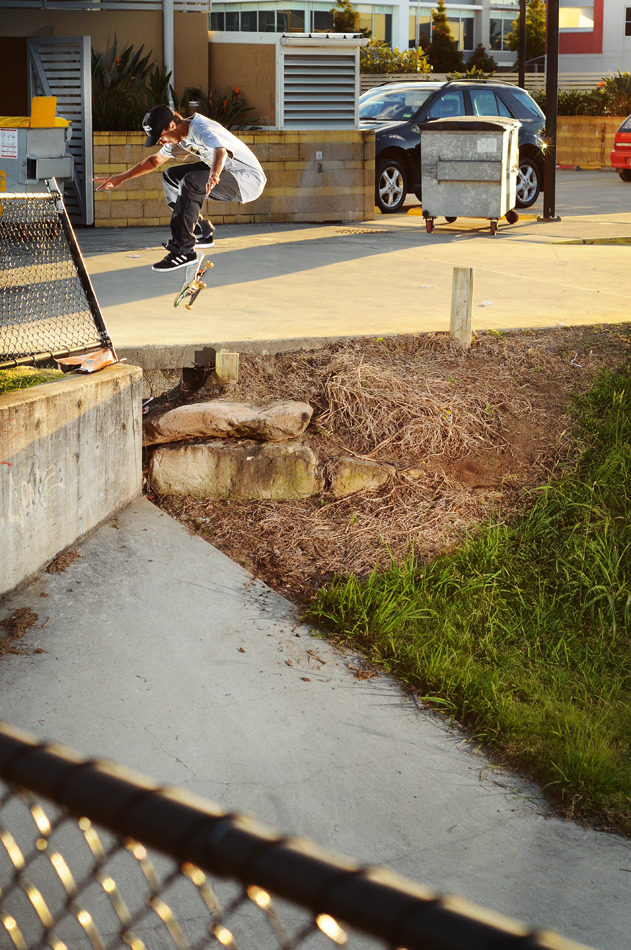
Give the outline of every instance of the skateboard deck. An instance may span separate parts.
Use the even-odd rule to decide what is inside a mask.
[[[205,261],[204,255],[200,255],[198,259],[193,276],[188,278],[189,271],[187,269],[187,279],[174,301],[174,307],[176,308],[185,300],[185,310],[191,310],[194,302],[202,291],[208,285],[201,279],[206,271],[214,267],[213,261]]]

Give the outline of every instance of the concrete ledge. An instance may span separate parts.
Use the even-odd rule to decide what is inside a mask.
[[[0,595],[11,590],[33,575],[64,549],[135,498],[142,489],[141,444],[141,401],[142,369],[118,364],[93,375],[69,376],[59,381],[0,396]]]

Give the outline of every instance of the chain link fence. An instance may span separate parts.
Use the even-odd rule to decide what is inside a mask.
[[[96,298],[60,194],[53,187],[48,194],[4,194],[0,196],[0,368],[67,356],[111,345]]]
[[[386,869],[361,867],[351,860],[328,854],[306,839],[285,838],[242,815],[225,814],[218,806],[178,789],[163,788],[112,763],[88,761],[62,747],[43,744],[9,726],[0,724],[0,947],[64,950],[130,948],[134,950],[200,950],[219,946],[236,950],[312,950],[346,944],[356,950],[387,947],[414,950],[580,950],[579,945],[550,933],[533,933],[518,923],[483,910],[459,898],[440,897]]]

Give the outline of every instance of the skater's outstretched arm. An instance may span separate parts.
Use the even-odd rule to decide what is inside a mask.
[[[96,175],[93,180],[100,183],[96,190],[100,191],[105,189],[110,190],[117,187],[124,182],[130,179],[135,178],[153,171],[158,167],[168,161],[169,159],[158,152],[150,156],[123,172],[111,175]]]

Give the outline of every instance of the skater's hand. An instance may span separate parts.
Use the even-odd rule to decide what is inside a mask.
[[[219,182],[221,174],[227,159],[229,152],[223,147],[219,147],[214,149],[209,177],[206,188],[206,197],[216,187]]]
[[[111,190],[121,184],[123,180],[122,176],[117,174],[113,175],[94,175],[93,182],[102,182],[96,189],[96,191],[107,190]]]
[[[211,173],[208,181],[206,191],[207,197],[210,193],[216,186],[219,182],[220,178],[220,175],[216,173]]]

